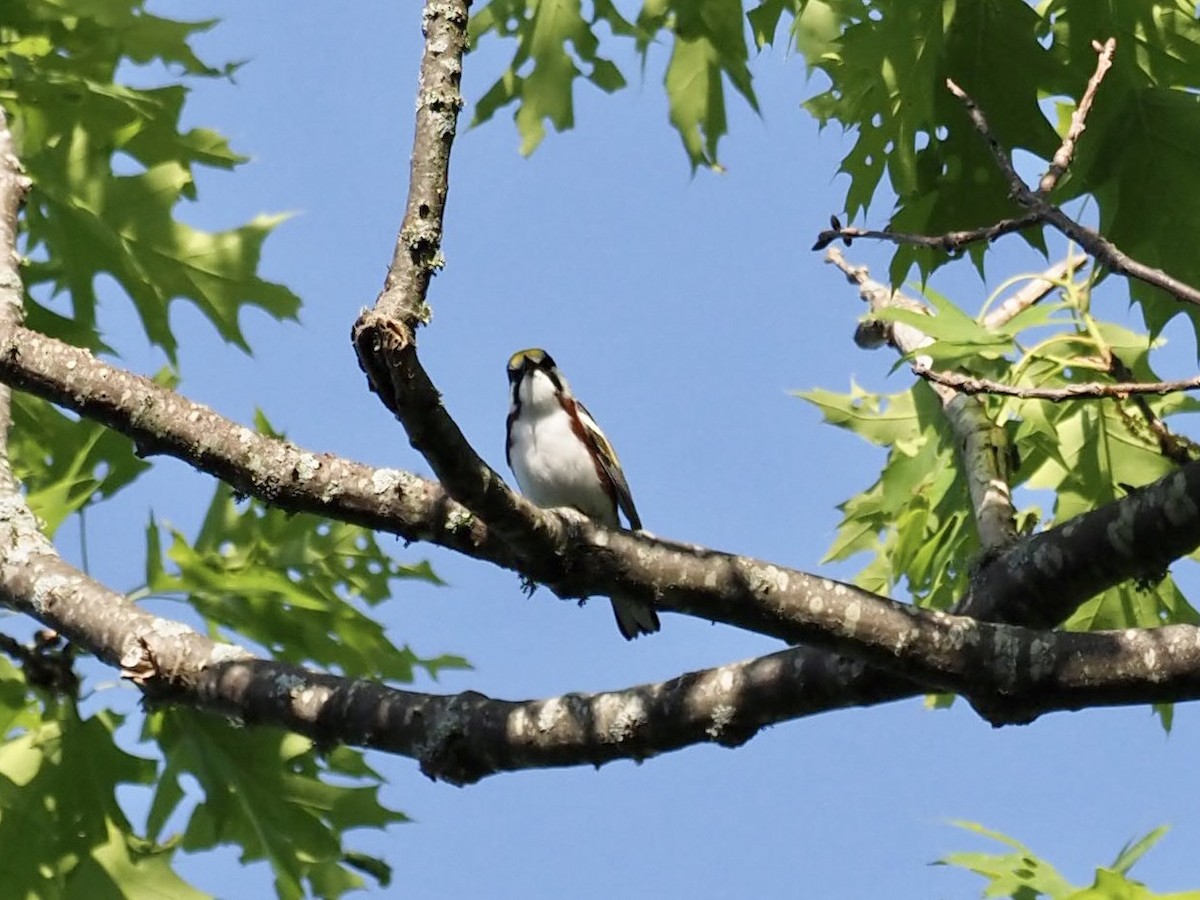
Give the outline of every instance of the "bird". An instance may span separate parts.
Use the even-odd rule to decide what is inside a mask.
[[[529,348],[513,354],[506,365],[512,400],[507,419],[506,459],[524,496],[542,508],[571,507],[609,528],[620,527],[618,511],[623,512],[632,531],[642,527],[625,475],[612,445],[584,405],[573,396],[567,382],[550,355],[544,349]],[[660,631],[660,622],[654,609],[642,600],[614,595],[611,600],[618,627],[625,640]]]

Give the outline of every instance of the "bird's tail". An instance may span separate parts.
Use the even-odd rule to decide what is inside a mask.
[[[612,605],[619,630],[626,640],[631,640],[643,634],[650,634],[660,631],[660,623],[655,610],[645,602],[627,597],[612,597]]]

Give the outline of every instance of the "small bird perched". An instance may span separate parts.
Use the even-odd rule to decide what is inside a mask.
[[[619,527],[618,507],[634,531],[642,526],[615,451],[589,412],[573,395],[550,355],[537,348],[519,351],[509,359],[507,369],[511,390],[511,405],[507,420],[506,458],[523,493],[530,501],[544,508],[569,506],[609,527]],[[660,622],[654,609],[640,600],[613,596],[612,605],[621,634],[628,640],[660,630]]]

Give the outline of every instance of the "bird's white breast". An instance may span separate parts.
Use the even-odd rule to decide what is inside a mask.
[[[593,458],[572,428],[572,419],[562,407],[550,379],[539,371],[523,381],[520,387],[520,412],[511,429],[509,454],[511,466],[521,491],[534,503],[543,507],[570,506],[606,524],[617,525],[616,510],[600,479]]]

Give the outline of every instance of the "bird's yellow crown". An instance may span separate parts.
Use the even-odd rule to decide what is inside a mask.
[[[546,357],[545,351],[539,348],[528,348],[517,352],[512,355],[508,362],[508,370],[513,371],[519,369],[525,364],[526,360],[535,365],[541,363]]]

